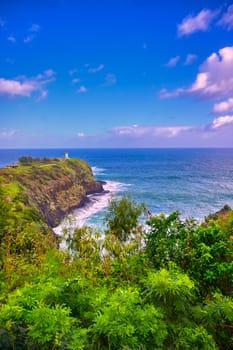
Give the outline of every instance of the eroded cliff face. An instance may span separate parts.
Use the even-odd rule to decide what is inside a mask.
[[[85,202],[87,193],[89,194],[103,191],[102,183],[95,180],[90,167],[85,161],[78,159],[47,159],[49,160],[35,162],[30,165],[23,166],[19,165],[18,167],[0,169],[0,174],[3,178],[3,182],[10,187],[14,184],[19,185],[20,191],[15,199],[20,200],[20,192],[23,199],[24,203],[35,208],[51,228],[58,225],[64,216],[73,209],[80,206]]]

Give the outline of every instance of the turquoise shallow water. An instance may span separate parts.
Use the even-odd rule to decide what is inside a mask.
[[[209,213],[218,210],[226,204],[233,206],[233,149],[113,149],[79,150],[73,149],[68,151],[71,157],[78,157],[84,159],[90,163],[97,178],[107,181],[107,188],[114,194],[130,193],[136,201],[145,203],[149,210],[154,213],[168,212],[178,209],[184,217],[192,216],[201,219]],[[74,213],[81,223],[100,224],[109,199],[110,196],[91,196],[89,205]],[[65,149],[49,149],[33,150],[0,150],[0,167],[15,161],[22,155],[30,155],[34,157],[45,157],[64,156]]]

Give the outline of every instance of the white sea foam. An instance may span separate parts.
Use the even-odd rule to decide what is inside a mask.
[[[65,232],[66,232],[72,235],[73,232],[76,227],[83,227],[86,223],[89,218],[95,214],[103,210],[107,207],[112,196],[116,194],[125,190],[129,185],[118,182],[112,181],[106,181],[103,187],[105,192],[89,195],[87,196],[87,200],[84,206],[80,208],[75,209],[72,214],[67,215],[61,223],[61,224],[54,228],[55,233],[60,236],[64,236]]]
[[[99,175],[104,173],[105,169],[104,168],[96,167],[98,166],[94,166],[93,165],[92,170],[94,176]]]

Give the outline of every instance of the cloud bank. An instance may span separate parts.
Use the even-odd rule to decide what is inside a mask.
[[[233,140],[232,136],[233,132],[233,115],[224,115],[214,119],[209,124],[197,125],[126,125],[111,127],[106,133],[92,134],[77,132],[76,137],[81,147],[103,147],[109,147],[110,141],[112,147],[171,147],[183,147],[185,142],[186,147],[233,147]]]
[[[190,131],[193,127],[187,126],[145,126],[133,125],[131,126],[123,126],[115,127],[111,129],[111,133],[121,136],[125,136],[125,135],[133,137],[156,136],[174,137],[181,133],[186,131]]]

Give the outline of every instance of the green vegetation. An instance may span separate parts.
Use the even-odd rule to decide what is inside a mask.
[[[233,213],[230,209],[223,215],[212,216],[201,225],[192,219],[182,220],[178,212],[168,215],[152,216],[145,227],[139,222],[145,206],[136,204],[129,196],[111,202],[105,218],[106,231],[104,236],[86,227],[76,229],[72,238],[67,231],[67,250],[57,250],[55,238],[40,222],[34,207],[27,204],[28,197],[22,198],[21,186],[13,182],[8,185],[4,181],[0,188],[0,333],[0,349],[82,350],[167,350],[200,349],[209,350],[220,349],[229,350],[233,348]],[[72,167],[73,161],[69,161]]]
[[[20,158],[18,163],[11,167],[0,169],[0,174],[2,185],[8,201],[11,205],[11,211],[14,211],[16,225],[18,226],[17,222],[20,218],[20,224],[28,218],[31,223],[31,211],[33,211],[33,221],[38,225],[44,226],[39,231],[43,231],[45,226],[48,231],[59,223],[64,215],[72,209],[81,205],[87,194],[102,191],[102,185],[94,179],[91,169],[87,163],[79,159],[73,159],[45,158],[41,160],[33,157],[25,156]]]
[[[21,165],[26,165],[24,166],[31,165],[33,163],[40,161],[40,159],[38,158],[33,158],[30,156],[21,156],[19,159],[20,166]]]

